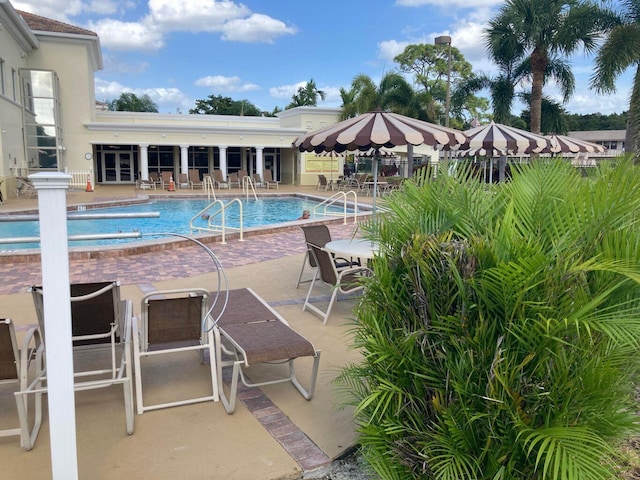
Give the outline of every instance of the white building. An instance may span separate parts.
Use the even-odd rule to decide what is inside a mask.
[[[16,178],[40,171],[90,172],[94,184],[125,184],[149,178],[149,172],[171,171],[175,176],[195,168],[203,174],[219,168],[224,175],[239,170],[262,174],[264,169],[271,169],[274,178],[286,184],[316,185],[318,173],[342,174],[342,160],[300,153],[292,147],[292,142],[302,134],[338,122],[339,108],[300,107],[279,113],[276,118],[260,117],[113,112],[96,107],[94,73],[104,68],[99,39],[96,33],[75,26],[14,9],[9,0],[0,0],[0,177],[5,198],[15,196]],[[429,146],[414,147],[414,156],[438,158]]]

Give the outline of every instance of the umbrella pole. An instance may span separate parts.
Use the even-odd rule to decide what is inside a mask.
[[[380,157],[379,148],[376,148],[374,156],[374,161],[372,170],[373,174],[373,198],[372,202],[373,212],[372,216],[375,221],[376,214],[376,205],[377,187],[377,183],[378,179],[377,176],[378,164],[378,160]]]

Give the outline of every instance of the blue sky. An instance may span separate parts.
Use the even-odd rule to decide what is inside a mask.
[[[407,44],[430,43],[439,35],[450,35],[454,46],[461,51],[476,70],[491,73],[494,69],[486,54],[483,32],[488,22],[505,2],[501,0],[327,0],[320,2],[297,0],[246,0],[242,2],[227,0],[30,0],[11,2],[15,8],[87,28],[99,34],[103,53],[104,69],[95,73],[97,100],[112,100],[125,91],[149,95],[157,104],[161,113],[186,113],[195,106],[195,100],[218,94],[238,100],[247,99],[263,110],[270,111],[276,107],[285,108],[298,88],[311,78],[328,96],[319,106],[340,107],[339,88],[349,89],[352,79],[359,74],[369,75],[377,83],[384,73],[395,70],[393,59]],[[572,113],[620,113],[627,110],[633,72],[628,70],[619,78],[616,94],[603,96],[589,90],[589,77],[592,72],[592,59],[580,52],[571,59],[576,80],[576,92],[565,108]],[[557,98],[557,91],[549,84],[544,93]]]

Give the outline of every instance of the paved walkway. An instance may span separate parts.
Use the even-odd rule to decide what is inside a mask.
[[[117,278],[123,285],[152,283],[158,281],[187,277],[212,272],[212,262],[200,247],[194,246],[120,257],[70,261],[70,278],[71,282],[107,281]],[[305,250],[304,237],[300,229],[247,237],[243,242],[235,239],[230,240],[225,244],[215,243],[210,246],[226,269],[303,253]],[[0,264],[0,275],[3,280],[0,284],[0,294],[8,294],[24,292],[27,286],[42,283],[40,262],[8,262]],[[333,238],[349,238],[357,228],[354,224],[334,224],[329,226]]]

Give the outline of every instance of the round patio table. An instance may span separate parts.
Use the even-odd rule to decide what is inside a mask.
[[[328,242],[325,246],[324,249],[338,256],[345,258],[352,258],[371,259],[378,252],[379,248],[378,244],[370,240],[360,239],[339,239]]]

